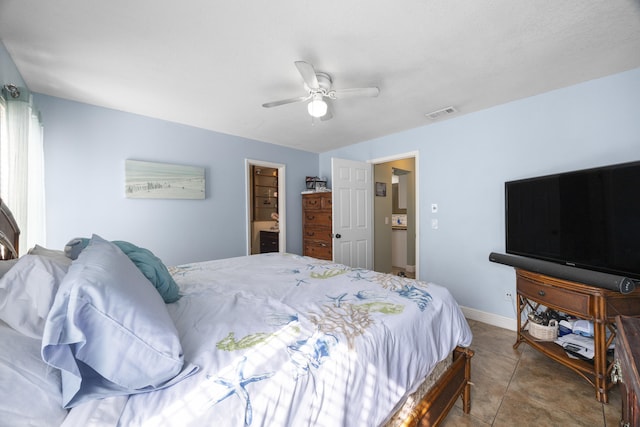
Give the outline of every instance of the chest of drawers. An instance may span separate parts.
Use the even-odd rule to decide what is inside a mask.
[[[640,426],[640,406],[639,402],[640,390],[640,376],[639,372],[640,364],[640,319],[626,316],[618,316],[616,319],[617,333],[615,344],[615,356],[614,369],[612,375],[612,381],[620,383],[621,387],[622,412],[619,426]]]
[[[303,228],[303,255],[328,260],[333,260],[332,245],[332,196],[331,192],[320,192],[316,193],[302,194]]]
[[[279,232],[261,230],[260,233],[260,253],[264,253],[277,252],[279,251]]]

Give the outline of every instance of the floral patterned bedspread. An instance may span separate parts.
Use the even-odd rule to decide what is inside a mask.
[[[469,346],[472,336],[467,323],[458,306],[446,288],[433,284],[295,255],[272,253],[182,265],[169,269],[181,289],[182,299],[167,306],[180,334],[185,360],[201,366],[198,373],[167,389],[113,401],[114,408],[109,409],[109,398],[100,403],[105,411],[117,413],[118,425],[180,426],[374,426],[383,424],[406,395],[414,390],[438,362],[448,356],[456,345]]]

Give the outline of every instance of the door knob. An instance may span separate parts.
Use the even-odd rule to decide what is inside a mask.
[[[341,238],[341,234],[335,234],[335,238],[339,238],[337,239]]]

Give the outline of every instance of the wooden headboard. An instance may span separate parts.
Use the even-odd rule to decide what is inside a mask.
[[[19,240],[20,230],[11,212],[4,202],[0,198],[0,259],[5,260],[18,258]]]

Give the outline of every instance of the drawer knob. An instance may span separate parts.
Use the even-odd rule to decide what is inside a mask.
[[[544,290],[539,290],[538,293],[539,296],[545,296],[546,294]]]
[[[611,374],[611,383],[616,384],[620,382],[623,382],[621,364],[620,366],[620,362],[617,358],[613,366]]]

